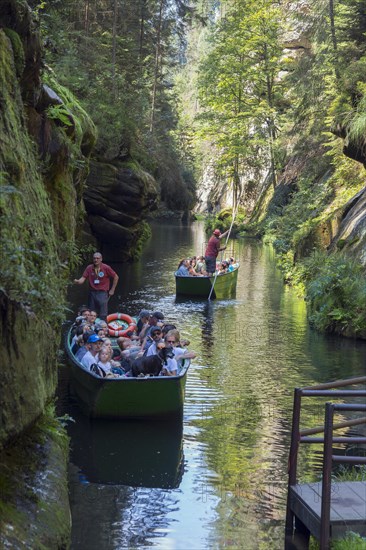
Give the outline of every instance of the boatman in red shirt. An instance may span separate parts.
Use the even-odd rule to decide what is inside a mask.
[[[225,250],[227,246],[220,247],[220,240],[227,234],[229,230],[223,233],[221,233],[219,229],[215,229],[211,237],[208,242],[205,254],[206,269],[208,276],[212,276],[216,269],[216,259],[218,255],[219,251]]]
[[[79,284],[83,284],[87,279],[89,284],[89,290],[88,307],[93,310],[97,311],[100,319],[106,319],[108,312],[108,303],[109,297],[113,295],[119,279],[119,277],[111,267],[106,264],[102,263],[102,254],[99,252],[95,252],[93,256],[93,264],[88,265],[80,279],[74,279],[74,283]],[[110,288],[110,282],[112,279],[112,285]]]

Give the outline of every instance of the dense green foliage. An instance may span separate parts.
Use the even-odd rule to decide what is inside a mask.
[[[331,550],[366,550],[366,543],[365,539],[356,533],[350,532],[347,536],[341,539],[332,541],[331,544]],[[316,540],[311,537],[310,541],[309,550],[319,550],[319,544]]]
[[[221,233],[231,228],[230,236],[234,237],[243,230],[245,222],[246,215],[244,210],[239,208],[234,214],[233,209],[225,209],[221,211],[216,215],[206,217],[205,222],[205,228],[206,234],[211,235],[214,229],[220,229]],[[234,221],[232,220],[234,215]]]
[[[319,251],[313,253],[310,257],[299,263],[293,277],[293,282],[298,282],[304,286],[305,296],[309,306],[309,320],[318,330],[331,332],[335,331],[340,334],[366,336],[366,282],[362,266],[356,261],[351,259],[339,251],[329,255],[325,252]]]
[[[180,209],[193,207],[195,192],[195,184],[191,174],[191,169],[178,145],[174,132],[177,123],[176,100],[173,88],[173,72],[180,60],[184,28],[193,11],[183,1],[143,0],[122,2],[118,0],[91,0],[79,4],[71,0],[60,3],[56,0],[49,0],[42,3],[39,13],[46,54],[46,62],[56,73],[61,82],[72,90],[92,116],[99,135],[95,154],[106,159],[134,159],[160,182],[162,199],[171,207]]]
[[[210,37],[207,54],[202,59],[198,84],[201,110],[197,117],[200,122],[198,131],[212,142],[217,152],[216,164],[233,184],[236,204],[242,192],[240,188],[240,175],[245,171],[252,171],[256,174],[266,164],[271,163],[274,157],[273,144],[276,134],[276,111],[275,106],[282,94],[282,84],[276,77],[279,70],[279,62],[282,51],[279,42],[279,23],[280,13],[275,4],[269,0],[251,1],[227,2],[227,11],[224,17],[219,21]],[[276,171],[273,163],[272,179],[276,182]]]
[[[358,260],[346,256],[355,240],[341,241],[329,252],[324,252],[320,258],[313,254],[316,249],[326,250],[334,237],[345,206],[365,185],[365,171],[360,161],[365,162],[366,104],[365,48],[366,14],[364,2],[360,0],[315,0],[310,3],[239,0],[235,2],[228,0],[221,2],[210,22],[210,29],[204,36],[204,52],[193,60],[197,67],[198,109],[190,119],[196,146],[205,164],[212,163],[215,171],[223,176],[223,184],[234,187],[234,205],[237,200],[246,206],[252,195],[260,197],[245,231],[261,235],[274,244],[286,280],[298,286],[306,295],[311,321],[318,329],[365,336],[366,322],[362,309],[364,302],[364,272]],[[206,223],[210,231],[214,224],[225,230],[226,224],[220,224],[220,216]]]
[[[195,180],[199,180],[208,166],[222,188],[211,200],[216,205],[222,198],[244,206],[233,226],[233,235],[250,230],[273,242],[287,281],[297,284],[307,295],[312,322],[320,329],[362,334],[364,328],[354,301],[345,295],[342,307],[332,305],[329,289],[316,299],[306,270],[315,277],[314,286],[321,286],[323,274],[303,263],[315,250],[326,248],[334,236],[335,224],[347,202],[364,187],[364,167],[357,161],[364,160],[366,121],[366,40],[366,12],[363,0],[314,0],[305,6],[303,2],[263,0],[182,1],[152,0],[89,0],[83,4],[49,0],[42,3],[39,11],[48,64],[81,100],[87,111],[92,113],[99,133],[96,155],[107,159],[118,158],[135,161],[155,176],[161,185],[161,197],[170,208],[188,208],[194,205]],[[216,226],[225,230],[232,220],[225,212],[208,218],[206,225],[209,232]],[[340,255],[341,242],[333,257],[324,260],[324,269],[343,268],[348,248]],[[67,125],[67,114],[53,106],[48,114]],[[257,202],[249,225],[245,227],[245,215]]]

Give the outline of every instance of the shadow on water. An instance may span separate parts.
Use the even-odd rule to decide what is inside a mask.
[[[175,419],[144,422],[140,421],[113,421],[90,419],[74,410],[73,415],[75,422],[70,423],[68,431],[72,441],[70,461],[77,467],[83,480],[89,483],[127,485],[131,487],[158,487],[167,489],[178,488],[181,481],[183,470],[183,447],[182,440],[183,432],[182,419]]]

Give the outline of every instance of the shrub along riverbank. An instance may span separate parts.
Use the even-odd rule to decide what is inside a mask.
[[[353,257],[339,245],[330,251],[318,247],[314,239],[308,256],[300,257],[297,251],[304,243],[310,233],[305,231],[305,227],[313,225],[307,220],[301,220],[300,214],[301,208],[305,209],[298,197],[296,208],[293,204],[283,216],[266,218],[264,223],[245,223],[244,216],[237,217],[233,225],[232,236],[255,236],[263,239],[263,243],[272,245],[276,252],[277,263],[283,274],[284,282],[294,287],[295,291],[306,300],[309,321],[312,326],[321,332],[334,333],[349,337],[366,338],[366,287],[365,268],[357,257]],[[208,235],[215,226],[224,231],[230,227],[232,217],[224,211],[216,217],[212,217],[206,220],[206,228]]]

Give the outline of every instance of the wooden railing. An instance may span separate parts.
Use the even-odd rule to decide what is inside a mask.
[[[366,384],[366,376],[344,380],[340,380],[311,387],[296,388],[294,394],[293,415],[291,441],[289,459],[288,495],[286,517],[285,548],[291,548],[294,526],[294,513],[291,508],[290,495],[290,488],[297,484],[297,462],[300,443],[312,443],[323,444],[323,464],[321,513],[320,544],[321,550],[329,549],[330,531],[331,478],[332,466],[333,462],[345,462],[355,464],[366,464],[366,458],[358,456],[343,456],[333,455],[333,443],[351,443],[366,444],[366,437],[333,437],[333,430],[362,424],[366,423],[366,417],[354,419],[338,423],[333,422],[334,411],[366,411],[366,404],[349,404],[325,403],[325,418],[324,425],[309,429],[300,430],[300,422],[302,397],[329,397],[333,399],[361,397],[366,398],[366,391],[357,389],[348,390],[338,389],[353,385]],[[324,437],[309,437],[315,434],[324,432]]]

